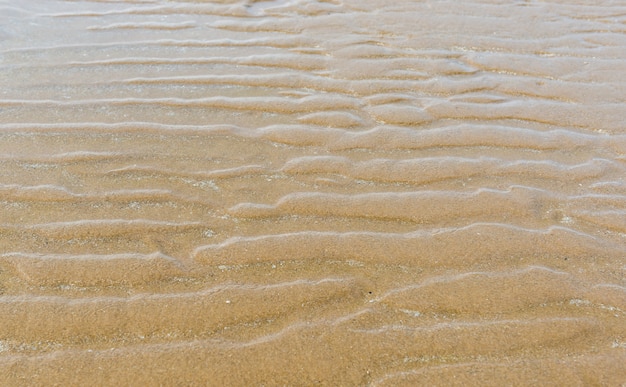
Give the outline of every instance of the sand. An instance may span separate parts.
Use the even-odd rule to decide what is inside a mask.
[[[618,1],[467,1],[299,0],[131,1],[0,1],[0,385],[164,385],[500,386],[505,385],[626,385],[626,79],[625,3]]]

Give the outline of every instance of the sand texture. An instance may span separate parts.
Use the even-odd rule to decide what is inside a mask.
[[[0,386],[278,386],[457,386],[626,386],[626,3],[622,1],[555,1],[219,0],[0,0]]]

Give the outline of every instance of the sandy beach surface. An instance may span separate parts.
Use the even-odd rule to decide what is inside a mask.
[[[211,1],[159,0],[0,0],[0,385],[221,386],[327,385],[332,386],[549,386],[626,386],[626,7],[624,1],[555,1],[215,0]]]

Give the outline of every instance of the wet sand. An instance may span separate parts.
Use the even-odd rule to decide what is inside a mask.
[[[0,385],[408,385],[624,385],[626,381],[626,83],[626,6],[621,2],[511,1],[390,1],[377,0],[209,1],[3,1],[0,11]]]

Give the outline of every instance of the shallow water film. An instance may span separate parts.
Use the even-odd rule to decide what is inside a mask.
[[[336,386],[495,385],[625,385],[626,375],[626,4],[622,1],[556,1],[208,0],[0,0],[0,385],[331,385]]]

